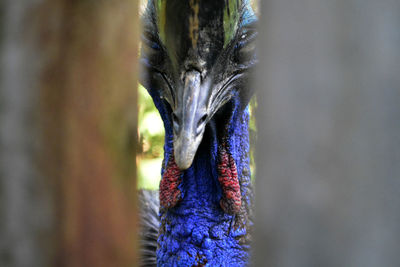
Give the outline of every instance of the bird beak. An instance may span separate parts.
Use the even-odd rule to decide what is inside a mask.
[[[203,90],[201,90],[201,74],[197,71],[188,71],[184,77],[184,84],[181,90],[183,90],[182,94],[176,94],[182,96],[180,99],[177,99],[177,108],[173,114],[174,142],[174,150],[175,162],[181,170],[187,169],[191,166],[197,150],[201,142],[204,132],[207,119],[206,98],[207,93]]]

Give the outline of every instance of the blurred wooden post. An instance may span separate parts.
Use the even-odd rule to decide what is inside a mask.
[[[258,129],[256,193],[256,224],[254,257],[256,266],[372,266],[399,266],[400,262],[400,33],[400,2],[391,0],[374,1],[304,0],[270,0],[261,2],[260,42],[259,46],[261,63],[258,75]]]
[[[19,26],[14,29],[18,38],[7,51],[3,50],[3,55],[8,56],[17,48],[17,67],[13,69],[2,61],[2,75],[13,75],[7,79],[14,87],[2,88],[3,93],[16,103],[16,107],[7,105],[16,115],[10,119],[8,112],[4,117],[20,127],[8,132],[9,137],[15,135],[20,138],[8,147],[8,152],[18,149],[25,144],[27,148],[33,147],[35,157],[24,151],[18,151],[31,168],[32,172],[21,172],[19,163],[1,169],[15,175],[21,187],[32,186],[33,192],[17,192],[13,199],[20,199],[21,205],[15,208],[8,202],[2,203],[8,210],[5,215],[24,212],[21,208],[30,212],[14,218],[21,230],[31,236],[31,242],[24,246],[25,254],[12,251],[7,252],[7,265],[3,265],[0,257],[0,266],[43,266],[48,264],[56,266],[134,266],[137,261],[136,232],[137,228],[135,152],[136,148],[136,87],[138,44],[138,1],[97,1],[45,0],[29,4],[18,1],[8,1],[4,13],[23,7],[9,16],[9,28],[16,20]],[[49,222],[40,233],[29,233],[30,221],[34,216],[41,216]],[[51,200],[42,200],[41,191]],[[42,205],[49,211],[43,216]],[[7,157],[7,151],[2,151],[2,159]],[[17,106],[22,102],[27,108]],[[39,199],[44,205],[35,204]],[[13,177],[1,177],[3,181]],[[15,62],[11,57],[8,64]],[[6,125],[3,120],[0,127]]]

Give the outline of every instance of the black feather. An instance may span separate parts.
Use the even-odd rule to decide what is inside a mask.
[[[158,214],[159,206],[159,199],[157,190],[139,190],[140,216],[140,257],[140,266],[157,266],[156,255],[157,245],[158,231],[160,223]]]

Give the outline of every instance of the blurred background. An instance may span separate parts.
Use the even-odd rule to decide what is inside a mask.
[[[260,63],[256,80],[258,92],[258,109],[256,114],[258,125],[256,197],[256,211],[254,257],[256,266],[358,266],[363,267],[400,266],[400,26],[400,1],[392,0],[375,1],[371,0],[268,0],[261,2],[259,36],[259,55]]]
[[[136,239],[138,220],[136,188],[137,114],[137,67],[139,27],[138,1],[5,0],[0,2],[0,243],[0,266],[136,266],[138,248]]]
[[[139,15],[146,1],[34,0],[1,0],[0,5],[0,266],[137,266],[137,234],[138,230],[137,189],[156,189],[159,183],[164,141],[163,125],[145,89],[137,83],[139,44]],[[252,116],[250,128],[253,145],[252,166],[256,187],[256,215],[252,265],[261,266],[400,266],[400,108],[400,3],[395,0],[270,0],[261,2],[258,8],[260,19],[258,51],[260,61],[254,85],[258,91],[250,106]]]

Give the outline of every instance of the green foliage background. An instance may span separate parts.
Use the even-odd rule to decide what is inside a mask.
[[[157,189],[158,187],[161,176],[161,165],[163,157],[164,131],[163,123],[158,112],[153,103],[152,99],[143,86],[139,84],[138,89],[138,110],[139,108],[138,117],[138,126],[139,148],[139,152],[137,157],[138,175],[138,187],[145,189]]]

